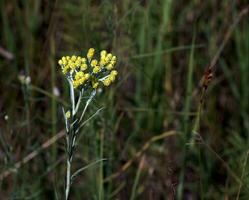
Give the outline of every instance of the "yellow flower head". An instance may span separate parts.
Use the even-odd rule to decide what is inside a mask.
[[[84,71],[88,68],[87,64],[84,63],[83,65],[82,63],[80,67],[82,71]]]
[[[80,60],[76,60],[75,63],[75,64],[77,67],[81,66],[81,61]]]
[[[65,114],[66,118],[70,118],[71,114],[70,110],[69,112],[68,110]]]
[[[109,78],[108,78],[104,80],[103,83],[105,86],[109,86],[111,82]]]
[[[93,67],[97,66],[98,62],[96,59],[93,59],[91,62],[91,66]]]
[[[73,80],[73,87],[76,89],[79,85],[80,84],[78,80]]]
[[[109,80],[112,82],[116,81],[115,80],[115,75],[110,74],[109,76]]]
[[[116,76],[118,73],[116,70],[112,70],[111,73],[111,74]]]
[[[95,51],[94,48],[91,48],[88,50],[87,57],[90,61],[91,60],[93,56]]]
[[[88,73],[84,75],[85,80],[88,80],[90,78],[90,74]]]
[[[97,82],[96,82],[92,84],[92,86],[95,90],[98,86],[100,84]]]
[[[110,65],[109,63],[106,67],[107,70],[112,70],[114,66],[114,65],[110,63]]]
[[[61,60],[59,60],[58,63],[59,65],[63,65],[63,61]]]
[[[86,63],[86,58],[82,57],[84,58],[81,58],[81,62],[84,63]]]
[[[80,71],[76,73],[75,76],[75,80],[82,79],[80,78],[84,77],[84,73],[81,71]]]
[[[76,61],[76,56],[74,54],[71,58],[72,61]]]
[[[71,56],[64,56],[57,62],[61,67],[63,73],[67,78],[68,80],[72,82],[74,89],[78,88],[80,89],[85,88],[89,88],[95,89],[102,86],[108,86],[116,80],[117,72],[114,68],[115,68],[117,57],[113,55],[105,50],[100,51],[99,60],[94,56],[95,50],[92,48],[90,48],[87,53],[87,59],[84,57],[74,55],[70,57]]]
[[[107,51],[106,50],[102,50],[100,54],[101,56],[101,58],[106,56],[107,55]]]
[[[95,74],[100,72],[101,70],[102,69],[98,66],[97,66],[93,68],[93,73]]]

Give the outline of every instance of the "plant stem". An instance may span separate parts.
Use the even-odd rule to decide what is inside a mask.
[[[66,181],[65,198],[67,200],[68,200],[70,191],[71,181],[71,164],[73,152],[73,145],[71,141],[71,136],[72,137],[75,137],[75,124],[74,124],[72,130],[70,126],[67,135],[67,164]],[[74,123],[75,114],[75,98],[73,85],[71,81],[69,80],[68,80],[70,88],[71,108],[72,112],[72,120]],[[74,138],[73,139],[72,141],[74,141]]]
[[[66,198],[64,199],[68,200],[69,196],[71,181],[71,164],[70,159],[68,156],[67,163],[67,167],[66,182],[66,192],[65,190],[66,194]]]
[[[68,200],[69,196],[70,189],[71,183],[71,165],[72,155],[72,151],[71,153],[72,149],[70,144],[71,143],[70,140],[70,128],[69,131],[67,134],[67,167],[66,171],[67,169],[66,176],[66,182],[65,195],[65,199]]]
[[[75,97],[73,84],[71,80],[69,78],[68,80],[70,88],[70,92],[71,104],[72,116],[74,119],[75,111]]]
[[[71,164],[73,157],[75,143],[77,134],[80,128],[81,128],[80,123],[84,116],[87,109],[87,108],[92,100],[96,93],[96,90],[93,91],[90,96],[88,100],[87,100],[84,108],[79,121],[75,122],[76,114],[77,112],[81,102],[82,93],[80,93],[76,107],[75,106],[75,97],[73,85],[71,80],[69,78],[68,80],[70,88],[71,108],[71,114],[72,112],[71,120],[71,124],[67,129],[67,166],[65,190],[65,199],[68,200],[69,198],[72,177],[71,176]],[[68,122],[65,116],[66,125],[66,127]]]

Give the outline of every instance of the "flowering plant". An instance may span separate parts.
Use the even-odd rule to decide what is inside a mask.
[[[92,47],[88,51],[86,58],[79,56],[63,56],[58,62],[61,67],[62,71],[66,78],[69,84],[70,90],[70,97],[71,101],[70,108],[66,113],[64,108],[62,109],[64,115],[66,130],[67,167],[65,190],[65,199],[67,200],[69,198],[70,188],[72,182],[72,178],[77,174],[77,170],[72,176],[71,174],[71,165],[75,149],[76,139],[81,127],[85,124],[82,120],[83,120],[87,108],[96,94],[97,92],[97,88],[105,87],[109,86],[113,82],[114,82],[118,73],[114,68],[116,64],[117,58],[113,55],[105,50],[101,50],[99,61],[94,57],[95,51]],[[84,107],[80,114],[81,115],[77,115],[83,102],[83,97],[87,97],[84,103]],[[78,91],[78,97],[77,99],[75,91]]]

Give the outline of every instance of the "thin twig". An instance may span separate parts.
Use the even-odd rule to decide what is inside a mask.
[[[72,174],[71,178],[73,181],[74,177],[75,179],[77,175],[86,169],[101,162],[108,160],[109,159],[104,158],[102,159],[100,159],[90,163],[87,165],[79,169],[75,172]]]
[[[201,143],[195,143],[197,144],[201,144],[205,146],[205,148],[206,146],[208,150],[216,156],[218,160],[220,160],[223,165],[231,175],[234,179],[235,180],[240,184],[242,184],[242,181],[230,167],[222,158],[212,147],[207,144],[201,136],[199,133],[198,135],[197,135],[200,142]]]
[[[96,93],[96,90],[94,90],[91,94],[88,100],[87,101],[83,111],[80,118],[79,123],[80,123],[84,116],[87,108],[94,97]]]
[[[13,60],[14,59],[14,55],[8,51],[4,49],[1,47],[0,48],[0,55],[8,60]]]
[[[88,122],[93,118],[100,113],[100,111],[104,109],[104,107],[103,107],[99,109],[86,120],[80,125],[78,131],[77,129],[77,134],[81,128]]]
[[[222,52],[231,36],[233,32],[237,25],[244,16],[247,15],[249,8],[249,7],[244,8],[241,12],[240,10],[240,12],[226,33],[223,41],[215,55],[212,60],[210,66],[211,69],[213,69],[217,62]]]
[[[0,174],[0,180],[2,180],[21,167],[25,164],[32,160],[33,159],[43,150],[47,148],[56,142],[61,138],[65,136],[65,130],[61,131],[57,134],[42,144],[40,147],[29,154],[20,161],[16,163],[15,164],[14,166]]]
[[[66,102],[62,99],[61,99],[53,94],[46,91],[41,88],[38,87],[34,85],[30,84],[30,88],[33,90],[45,95],[50,98],[53,98],[54,99],[59,103],[63,104],[64,106],[68,106],[68,103]]]
[[[200,98],[201,103],[203,103],[206,91],[210,82],[211,82],[215,68],[216,65],[219,59],[221,54],[229,40],[234,30],[243,17],[248,14],[249,6],[240,11],[240,12],[237,16],[232,24],[227,31],[221,44],[213,58],[208,66],[206,67],[204,76],[203,77],[200,82],[201,84],[202,89],[201,94],[201,100]]]
[[[236,200],[239,200],[240,193],[242,186],[242,184],[245,172],[247,162],[249,153],[249,149],[246,153],[246,155],[245,160],[243,164],[243,168],[241,176],[240,180],[241,178],[241,184],[240,182],[239,187],[237,195]]]
[[[135,156],[128,161],[123,165],[119,171],[111,175],[105,179],[104,178],[104,182],[109,182],[109,181],[114,179],[118,177],[130,167],[132,163],[144,153],[151,145],[153,143],[157,141],[173,135],[175,135],[178,133],[174,130],[170,130],[172,131],[168,131],[161,134],[153,137],[146,142],[143,146],[135,155]]]

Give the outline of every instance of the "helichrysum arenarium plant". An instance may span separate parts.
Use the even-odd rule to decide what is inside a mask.
[[[72,173],[71,166],[74,154],[77,136],[81,128],[84,124],[83,118],[88,107],[91,102],[95,96],[98,88],[104,87],[108,87],[111,83],[115,81],[118,72],[114,69],[116,64],[117,58],[113,55],[105,50],[102,50],[100,53],[99,60],[95,54],[95,50],[92,48],[90,48],[87,53],[87,57],[75,56],[63,56],[58,62],[61,67],[61,69],[67,80],[69,85],[70,91],[70,97],[71,101],[70,108],[67,112],[63,107],[64,120],[65,118],[66,133],[67,165],[66,179],[65,190],[65,199],[67,200],[69,197],[71,183],[75,173]],[[84,105],[82,109],[82,104]]]

